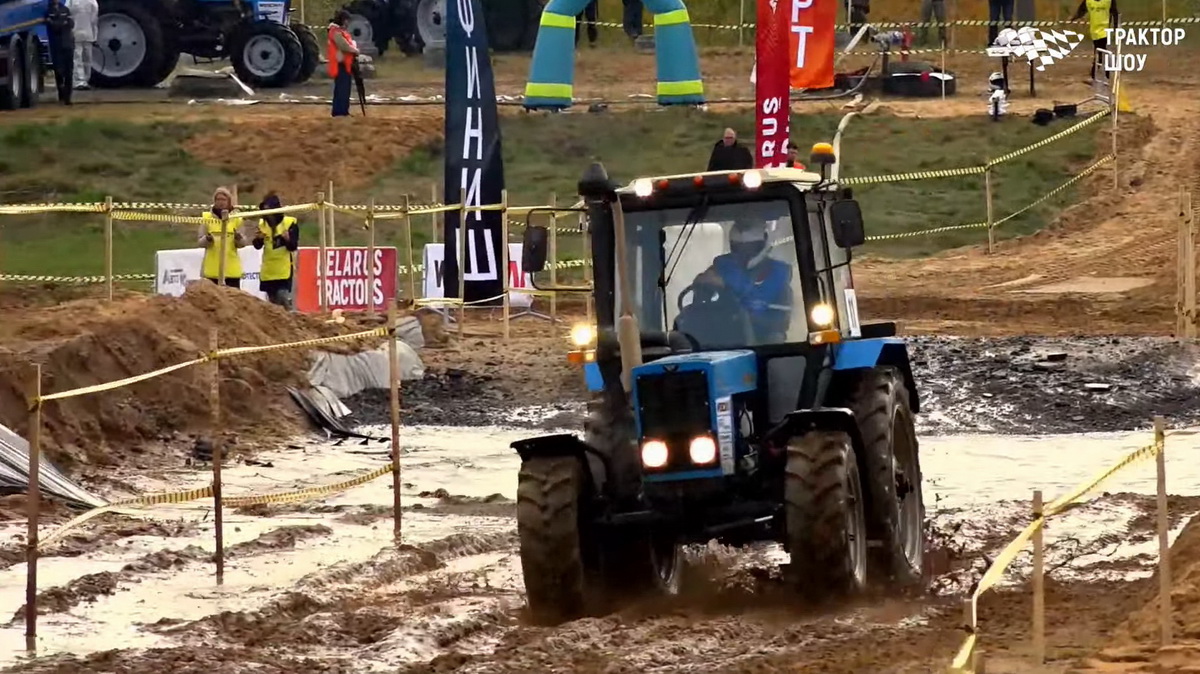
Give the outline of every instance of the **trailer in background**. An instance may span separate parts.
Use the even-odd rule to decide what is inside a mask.
[[[51,66],[49,43],[45,18],[48,7],[48,0],[0,0],[0,110],[8,110],[35,107],[44,88],[44,74]]]

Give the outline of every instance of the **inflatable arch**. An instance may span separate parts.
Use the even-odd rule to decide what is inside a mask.
[[[564,109],[572,106],[576,17],[583,11],[589,0],[549,0],[543,11],[533,54],[529,79],[525,91],[524,108],[529,109]],[[657,97],[660,105],[700,104],[705,102],[696,47],[687,9],[682,0],[645,0],[645,6],[654,14],[656,60],[657,64]]]

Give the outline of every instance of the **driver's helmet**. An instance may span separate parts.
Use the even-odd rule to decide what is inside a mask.
[[[769,233],[764,222],[753,220],[736,220],[731,228],[729,235],[730,253],[743,267],[750,268],[760,263],[769,253],[768,237]]]

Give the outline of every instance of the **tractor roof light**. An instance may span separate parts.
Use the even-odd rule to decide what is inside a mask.
[[[580,349],[592,344],[596,337],[596,331],[594,327],[586,323],[580,323],[573,326],[570,333],[570,338],[573,344]]]
[[[654,188],[653,181],[649,179],[643,178],[635,181],[633,187],[635,195],[641,198],[649,197],[652,193]]]
[[[813,144],[811,155],[811,159],[812,163],[820,165],[833,164],[836,160],[832,144],[823,142]]]
[[[810,316],[814,324],[822,328],[830,326],[833,322],[834,318],[834,312],[831,306],[825,303],[821,303],[814,306],[811,311]]]
[[[756,170],[752,170],[746,172],[742,177],[742,185],[748,189],[757,189],[763,185],[763,175],[761,171]]]

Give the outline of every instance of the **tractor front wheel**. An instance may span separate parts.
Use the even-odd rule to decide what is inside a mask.
[[[286,87],[296,81],[304,64],[304,50],[299,37],[288,26],[270,21],[256,21],[241,28],[235,36],[230,54],[233,67],[239,78],[251,87],[275,88]]]
[[[90,84],[100,88],[141,87],[154,87],[169,75],[178,59],[178,51],[170,44],[158,6],[134,0],[100,0],[97,39],[93,53],[93,71],[90,77]]]
[[[583,464],[575,457],[531,458],[523,462],[518,476],[517,519],[522,568],[528,604],[534,621],[540,624],[552,625],[582,617],[587,611],[597,588],[598,570],[595,561],[595,547],[582,513],[586,487]]]
[[[881,541],[881,545],[872,548],[869,560],[871,576],[886,580],[892,589],[911,588],[921,583],[924,569],[925,517],[919,459],[919,450],[910,403],[910,394],[900,371],[890,366],[869,371],[859,381],[849,405],[853,409],[862,439],[866,472],[863,480],[871,496],[869,519],[872,537]]]
[[[785,500],[786,547],[791,557],[790,576],[801,594],[814,601],[855,594],[863,590],[866,584],[867,546],[863,493],[856,456],[849,436],[842,432],[812,431],[789,442],[787,449]]]
[[[291,24],[291,28],[298,37],[303,49],[303,57],[302,66],[295,82],[297,84],[307,82],[320,64],[320,45],[316,35],[311,27],[297,22]]]

